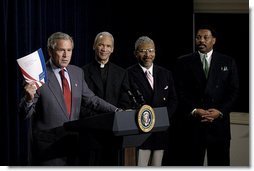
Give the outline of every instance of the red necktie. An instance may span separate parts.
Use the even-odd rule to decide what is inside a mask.
[[[63,68],[60,72],[60,74],[62,81],[62,88],[64,96],[66,106],[68,115],[69,118],[71,114],[71,92],[69,86],[68,81],[65,76],[64,73],[65,72]]]

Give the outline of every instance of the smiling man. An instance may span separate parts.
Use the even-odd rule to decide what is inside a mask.
[[[94,39],[93,48],[95,56],[93,61],[90,63],[85,65],[83,68],[85,74],[84,77],[87,83],[89,88],[99,97],[112,104],[119,107],[119,108],[126,109],[130,108],[130,101],[127,92],[129,86],[127,74],[127,71],[119,66],[110,61],[111,54],[114,52],[114,38],[112,34],[108,32],[104,31],[97,34]],[[109,138],[104,135],[99,136],[104,140],[103,142],[97,141],[93,145],[93,149],[91,149],[90,154],[86,154],[90,159],[90,163],[87,165],[111,166],[121,165],[121,155],[119,155],[122,151],[117,149],[114,145],[112,146],[113,143],[108,144],[105,140]],[[82,117],[86,117],[99,114],[86,108],[82,108]]]
[[[138,91],[142,94],[145,104],[149,105],[152,107],[167,107],[168,111],[169,117],[170,118],[176,108],[177,100],[174,85],[173,78],[171,72],[164,68],[160,66],[154,64],[156,52],[155,44],[153,40],[146,36],[141,36],[136,40],[134,54],[138,62],[138,63],[131,66],[127,69],[128,71],[129,81],[131,86],[134,93]],[[168,147],[167,139],[169,135],[167,130],[166,132],[158,132],[152,133],[150,137],[140,146],[138,148],[138,166],[146,166],[150,165],[154,166],[158,166],[162,165],[162,161],[164,152]]]

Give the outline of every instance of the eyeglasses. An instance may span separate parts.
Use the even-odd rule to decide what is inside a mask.
[[[151,49],[153,48],[149,49],[143,49],[137,50],[138,52],[143,53],[147,53],[147,52],[151,53],[155,52],[155,49]]]

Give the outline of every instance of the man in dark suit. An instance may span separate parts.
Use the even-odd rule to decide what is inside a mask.
[[[130,82],[133,92],[139,91],[143,97],[144,101],[139,99],[140,103],[144,103],[149,105],[152,107],[162,107],[166,106],[168,110],[169,118],[170,118],[176,108],[177,101],[175,89],[173,80],[171,72],[164,68],[153,63],[155,56],[155,45],[152,39],[146,36],[143,36],[138,38],[135,44],[135,49],[134,54],[137,59],[138,63],[131,66],[127,69]],[[162,162],[164,151],[167,147],[168,136],[168,132],[163,132],[153,133],[138,149],[138,166],[146,166],[150,165],[157,166],[161,166]]]
[[[66,122],[79,119],[81,102],[87,107],[102,112],[114,112],[117,108],[98,97],[89,89],[84,79],[84,74],[81,68],[73,65],[69,65],[72,56],[72,52],[74,45],[73,39],[67,34],[60,32],[55,32],[48,39],[48,51],[50,58],[46,65],[47,71],[47,82],[37,89],[34,85],[36,83],[26,83],[25,88],[25,95],[20,104],[20,112],[27,118],[31,118],[32,130],[32,165],[56,165],[60,166],[65,165],[73,165],[75,163],[72,157],[75,155],[75,148],[78,147],[77,141],[78,137],[74,134],[69,133],[63,129],[62,125]],[[62,89],[67,89],[70,91],[69,100],[65,100]],[[67,80],[66,85],[61,76],[60,71],[62,72]]]
[[[181,136],[186,136],[185,142],[181,144],[189,148],[181,154],[184,156],[188,156],[183,164],[188,165],[203,165],[204,161],[205,153],[207,153],[208,165],[215,166],[230,165],[230,160],[229,156],[230,148],[230,117],[229,115],[232,110],[232,107],[237,98],[239,85],[236,62],[230,57],[216,52],[213,48],[216,41],[215,33],[213,29],[206,26],[198,29],[197,31],[195,40],[197,51],[191,54],[180,57],[177,62],[175,76],[176,88],[179,98],[179,109],[177,113],[180,121],[185,121],[183,124],[185,128],[186,134]]]
[[[111,33],[107,32],[101,32],[96,35],[93,46],[93,50],[95,51],[95,57],[93,61],[83,67],[84,73],[85,73],[84,77],[86,81],[89,88],[99,97],[110,103],[123,109],[127,109],[130,108],[130,101],[128,96],[127,91],[129,87],[128,79],[126,70],[120,67],[109,61],[110,57],[114,50],[114,39]],[[89,163],[92,165],[120,165],[121,157],[117,154],[119,152],[113,144],[106,144],[102,145],[98,141],[97,150],[94,151],[96,156],[93,163]],[[94,112],[87,109],[88,108],[82,108],[82,115],[85,117],[89,116],[94,115]],[[107,137],[103,138],[107,139]],[[105,143],[105,140],[103,142]]]

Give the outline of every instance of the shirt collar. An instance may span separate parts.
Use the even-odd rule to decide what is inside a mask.
[[[52,59],[49,60],[52,70],[55,72],[58,72],[62,69],[58,67],[52,62]],[[66,71],[67,71],[66,67],[62,68]]]
[[[99,65],[100,68],[104,68],[107,63],[109,62],[109,57],[106,62],[105,60],[105,63],[100,62],[97,57],[95,59]]]
[[[153,74],[153,63],[149,69],[148,69],[139,64],[142,69],[144,73],[148,70],[151,74],[152,76]]]
[[[211,61],[211,57],[213,52],[213,48],[210,52],[206,53],[207,55],[207,61],[210,62]],[[198,51],[199,54],[202,61],[202,56],[203,58],[204,53],[202,53]]]

